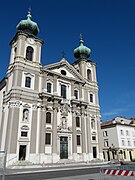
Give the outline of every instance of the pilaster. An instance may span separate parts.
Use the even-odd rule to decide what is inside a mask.
[[[41,115],[40,130],[40,138],[39,149],[39,153],[44,153],[45,151],[45,134],[46,120],[46,106],[43,106],[41,110]]]
[[[53,105],[53,120],[52,131],[53,129],[52,134],[52,153],[56,153],[57,155],[57,115],[58,105],[56,100]]]
[[[77,153],[77,144],[76,131],[76,118],[75,109],[76,105],[74,103],[72,106],[72,150],[73,154],[76,153]]]
[[[30,153],[36,153],[36,144],[37,140],[36,136],[37,132],[37,106],[33,106],[32,109],[32,116],[31,131],[31,135],[30,140],[31,138],[30,145]]]
[[[56,96],[57,94],[57,76],[54,76],[53,81],[53,92]]]
[[[88,153],[92,153],[91,144],[92,143],[91,136],[90,122],[90,118],[88,114],[86,119],[87,123],[86,121],[87,127],[86,125],[87,129],[87,147]]]

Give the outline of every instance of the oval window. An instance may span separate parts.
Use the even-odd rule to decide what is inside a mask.
[[[65,70],[61,70],[61,74],[64,75],[66,75],[66,71]]]

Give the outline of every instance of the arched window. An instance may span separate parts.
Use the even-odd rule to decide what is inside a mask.
[[[47,85],[47,92],[50,93],[51,93],[51,87],[52,87],[51,83],[48,82]]]
[[[93,94],[90,94],[90,102],[93,103]]]
[[[76,117],[76,127],[80,127],[80,118],[78,117]]]
[[[52,113],[48,112],[46,114],[46,123],[49,123],[50,125],[51,121],[51,114]]]
[[[29,110],[28,109],[24,109],[23,112],[23,121],[28,122],[29,114]]]
[[[91,81],[92,79],[91,74],[91,70],[89,68],[87,71],[87,79]]]
[[[25,87],[31,88],[31,77],[27,76],[26,75],[25,82]]]
[[[95,119],[91,119],[91,128],[94,129],[95,129]]]
[[[75,99],[78,99],[78,90],[74,90],[74,93]]]
[[[66,86],[65,85],[61,85],[61,95],[65,100],[66,98]]]
[[[34,60],[33,59],[33,51],[34,51],[32,47],[30,46],[28,46],[26,50],[26,59],[30,61]]]

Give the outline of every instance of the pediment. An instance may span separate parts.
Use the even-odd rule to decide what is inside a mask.
[[[68,79],[73,80],[80,82],[85,83],[85,81],[83,77],[78,73],[76,69],[63,58],[60,62],[48,65],[43,67],[44,70],[49,72],[53,74],[53,73],[57,75]],[[63,73],[64,71],[65,73],[65,74]]]

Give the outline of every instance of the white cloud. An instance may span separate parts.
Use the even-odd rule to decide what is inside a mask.
[[[102,113],[102,116],[107,116],[116,115],[121,113],[128,110],[126,109],[128,108],[117,108],[119,109],[115,109],[112,111]]]
[[[101,114],[104,116],[107,116],[114,115],[118,114],[118,112],[106,112]]]

